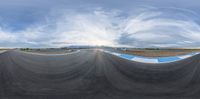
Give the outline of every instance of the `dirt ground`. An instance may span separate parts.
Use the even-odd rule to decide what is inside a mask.
[[[69,53],[74,51],[76,50],[28,50],[30,51],[25,51],[28,52],[34,53],[45,54],[62,54]]]
[[[200,52],[200,49],[171,49],[169,50],[127,50],[122,52],[124,53],[131,54],[140,56],[151,57],[162,57],[171,56],[182,55],[195,52]]]

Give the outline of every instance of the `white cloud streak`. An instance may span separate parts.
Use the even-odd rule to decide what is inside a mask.
[[[173,18],[175,17],[177,12],[166,13],[166,12],[159,11],[153,12],[155,11],[148,11],[150,12],[145,12],[133,18],[126,20],[127,26],[126,24],[124,31],[122,31],[128,35],[128,36],[123,38],[123,39],[127,39],[130,41],[123,43],[126,44],[130,45],[134,45],[138,47],[200,47],[196,44],[200,42],[200,28],[199,24],[192,20],[192,18],[193,17],[189,17],[190,19],[185,20],[186,17],[183,18],[178,16],[180,18]],[[144,45],[139,45],[139,44],[143,44]],[[174,17],[169,17],[172,16]]]
[[[61,47],[69,45],[94,45],[117,46],[144,47],[200,47],[197,43],[200,43],[200,25],[190,17],[189,17],[183,13],[175,15],[179,11],[165,11],[156,9],[152,11],[150,10],[145,10],[140,13],[136,15],[131,13],[127,13],[127,16],[123,16],[122,12],[116,10],[106,11],[100,8],[93,11],[83,12],[70,11],[68,12],[63,11],[63,13],[58,16],[48,17],[47,18],[46,22],[34,25],[24,30],[16,32],[8,32],[3,30],[5,29],[0,29],[0,46],[3,47]]]

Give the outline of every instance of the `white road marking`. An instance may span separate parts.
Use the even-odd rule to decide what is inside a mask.
[[[194,55],[183,55],[181,56],[177,56],[182,59],[188,58]]]
[[[133,54],[134,58],[130,59],[125,58],[126,59],[128,60],[140,62],[147,63],[169,63],[173,61],[159,62],[159,58],[149,58],[134,56]],[[179,61],[181,59],[185,59],[191,57],[195,55],[200,54],[200,53],[196,53],[192,54],[178,56],[173,56],[179,58],[178,60],[174,60],[173,63],[175,61]],[[112,54],[121,58],[123,58],[125,57],[122,57],[123,54],[118,53],[109,51],[103,50],[104,52]]]
[[[120,56],[122,54],[116,53],[112,53],[113,55]]]
[[[159,59],[153,59],[147,58],[135,57],[130,60],[141,62],[148,63],[159,63],[158,60]]]

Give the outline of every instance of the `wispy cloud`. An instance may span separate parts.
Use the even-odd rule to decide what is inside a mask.
[[[143,10],[138,13],[130,12],[126,12],[126,15],[123,11],[117,10],[106,10],[102,8],[96,8],[88,11],[78,12],[80,11],[70,10],[54,11],[47,15],[45,21],[30,26],[23,30],[19,31],[11,31],[4,29],[0,29],[0,46],[3,47],[60,47],[77,44],[78,45],[95,45],[118,46],[143,47],[199,47],[200,39],[200,26],[196,20],[197,15],[195,15],[195,12],[189,10],[174,8],[155,8]]]
[[[134,17],[127,20],[126,21],[126,25],[123,32],[127,35],[125,37],[122,33],[122,37],[120,40],[126,39],[126,42],[120,41],[124,44],[126,44],[139,47],[198,47],[198,45],[200,34],[200,27],[198,23],[194,21],[193,17],[188,17],[187,15],[188,13],[193,15],[194,14],[188,11],[186,12],[182,9],[171,9],[167,9],[161,10],[157,9],[152,11],[150,10],[143,12],[140,14]]]

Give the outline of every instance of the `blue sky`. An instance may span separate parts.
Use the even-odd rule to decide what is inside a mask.
[[[200,1],[196,0],[166,0],[168,1],[160,0],[50,0],[0,0],[0,47],[61,47],[71,45],[95,45],[116,46],[139,47],[183,47],[200,48]]]

